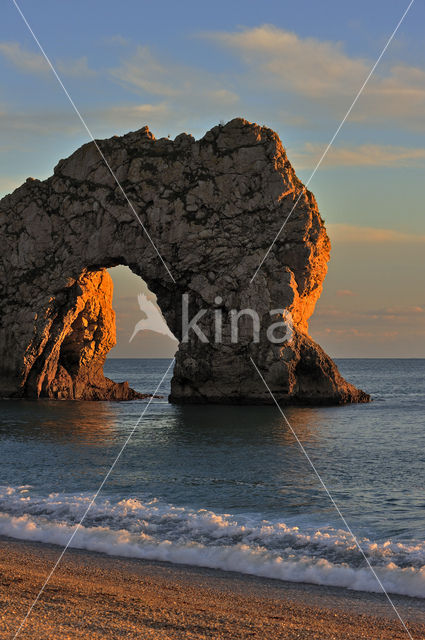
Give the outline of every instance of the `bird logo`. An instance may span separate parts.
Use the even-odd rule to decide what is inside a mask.
[[[174,340],[175,340],[175,337],[169,329],[163,316],[159,308],[153,301],[149,300],[145,294],[141,293],[138,296],[138,302],[140,309],[146,316],[135,325],[132,336],[130,337],[129,342],[132,342],[136,334],[141,331],[147,331],[147,330],[162,334]]]

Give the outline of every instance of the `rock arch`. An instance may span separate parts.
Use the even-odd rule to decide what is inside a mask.
[[[87,143],[55,167],[53,176],[44,181],[30,179],[0,202],[2,254],[0,280],[2,307],[0,334],[0,393],[4,396],[79,398],[130,398],[135,396],[126,383],[116,384],[103,377],[103,362],[115,339],[112,287],[106,268],[123,263],[144,279],[155,295],[172,332],[181,340],[182,294],[188,293],[191,315],[204,308],[208,311],[199,323],[208,338],[214,335],[214,313],[216,296],[222,297],[221,310],[254,308],[267,326],[270,308],[287,308],[294,319],[294,339],[284,347],[269,343],[262,325],[259,344],[253,344],[246,325],[237,344],[230,343],[228,326],[223,328],[224,344],[201,343],[192,331],[188,343],[180,343],[173,376],[171,398],[174,402],[270,403],[270,397],[249,360],[252,356],[280,402],[337,403],[368,400],[368,396],[343,380],[333,362],[307,334],[307,323],[321,292],[331,247],[313,195],[299,181],[275,132],[238,118],[223,126],[216,126],[198,141],[184,133],[174,140],[154,138],[147,128],[98,142],[100,147],[172,273],[176,283],[171,280],[147,236],[133,214],[93,143]],[[253,273],[300,193],[300,202],[253,283],[249,283]]]

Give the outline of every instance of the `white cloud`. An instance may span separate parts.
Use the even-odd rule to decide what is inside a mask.
[[[3,138],[12,136],[16,143],[16,135],[21,134],[26,135],[27,133],[44,136],[51,134],[73,135],[81,131],[81,124],[71,109],[61,110],[27,111],[17,111],[10,106],[0,111],[0,126],[3,132]]]
[[[181,111],[190,116],[199,116],[200,112],[204,116],[208,113],[218,114],[218,118],[223,116],[223,109],[231,108],[239,102],[239,97],[232,88],[227,87],[224,79],[217,74],[211,73],[198,68],[181,65],[173,61],[163,62],[156,57],[147,46],[138,46],[130,57],[123,59],[120,66],[110,70],[110,75],[121,84],[135,92],[143,95],[148,94],[160,97],[170,110],[177,111],[179,117]]]
[[[379,167],[407,167],[417,166],[421,167],[425,165],[425,148],[417,148],[388,145],[365,144],[357,146],[331,147],[320,166],[339,167],[356,166]],[[302,151],[295,151],[290,154],[297,169],[313,168],[317,163],[326,147],[326,143],[322,145],[306,143]]]
[[[40,54],[24,50],[18,42],[0,42],[0,53],[17,68],[22,71],[32,73],[45,73],[49,71],[49,67],[44,57]]]
[[[169,109],[164,101],[157,104],[146,103],[142,104],[116,105],[97,110],[95,114],[91,111],[90,118],[96,117],[97,121],[101,121],[122,127],[132,127],[136,126],[139,128],[147,124],[149,125],[162,124],[171,116]]]
[[[68,76],[79,77],[79,78],[88,77],[92,77],[97,73],[89,67],[87,58],[88,57],[84,56],[77,59],[73,59],[57,60],[55,65],[58,72]]]
[[[204,36],[211,39],[224,46],[232,49],[241,56],[248,65],[257,69],[268,82],[275,83],[277,79],[283,81],[286,87],[311,98],[323,96],[337,87],[343,87],[345,92],[349,92],[351,87],[362,79],[367,65],[363,59],[351,59],[343,52],[341,43],[324,42],[313,38],[301,38],[294,33],[268,25],[257,27],[237,32],[225,32],[205,33]]]
[[[169,66],[162,65],[159,61],[154,58],[148,47],[139,46],[131,57],[123,60],[121,66],[111,70],[111,74],[122,83],[149,93],[155,95],[170,97],[180,93],[184,86],[178,86],[179,83],[175,74],[172,74]]]
[[[296,34],[268,24],[235,32],[213,32],[201,34],[222,47],[229,49],[241,58],[248,67],[250,85],[266,87],[275,92],[290,92],[308,99],[307,107],[320,105],[340,117],[345,113],[367,76],[374,61],[358,57],[351,57],[345,52],[341,43],[324,41],[313,38],[301,38]],[[379,67],[375,72],[350,116],[350,120],[383,124],[385,120],[396,121],[407,127],[425,128],[425,70],[399,63],[385,72]]]
[[[72,136],[80,134],[86,135],[81,123],[71,108],[64,108],[60,110],[45,110],[17,111],[11,106],[2,105],[0,112],[0,126],[3,131],[3,139],[9,134],[14,142],[0,147],[0,152],[17,148],[17,135],[47,136],[51,135]],[[172,116],[164,103],[152,104],[147,103],[143,104],[126,104],[88,109],[83,112],[86,120],[94,135],[113,135],[114,130],[138,129],[146,125],[153,126],[161,126]]]
[[[0,53],[14,66],[22,72],[37,74],[42,74],[51,73],[50,67],[42,54],[34,51],[26,50],[17,42],[0,42]],[[58,60],[53,63],[58,72],[65,75],[79,77],[92,77],[96,72],[89,68],[86,56],[76,59]]]
[[[356,244],[425,244],[425,235],[409,233],[399,231],[391,229],[368,227],[346,224],[327,224],[327,230],[333,243]]]

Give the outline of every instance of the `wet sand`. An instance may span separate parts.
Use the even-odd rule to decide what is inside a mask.
[[[18,637],[29,640],[86,638],[91,640],[128,638],[169,640],[180,639],[269,639],[302,640],[405,639],[409,637],[401,625],[385,596],[333,588],[291,583],[201,568],[109,556],[71,549],[66,554]],[[61,551],[59,547],[0,538],[0,639],[12,639],[31,604]],[[407,624],[414,640],[425,639],[425,600],[393,596],[394,603]]]

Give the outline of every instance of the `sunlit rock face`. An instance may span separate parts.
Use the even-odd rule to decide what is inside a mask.
[[[125,399],[137,396],[125,383],[119,385],[105,378],[102,369],[106,355],[115,342],[115,320],[112,305],[112,283],[105,269],[122,263],[144,279],[155,294],[170,329],[180,341],[182,337],[182,295],[187,293],[190,317],[203,310],[199,325],[209,342],[202,342],[192,330],[178,348],[172,383],[172,402],[223,403],[270,403],[271,398],[249,358],[253,358],[278,401],[317,404],[367,401],[370,397],[343,380],[333,362],[308,335],[308,320],[321,293],[331,246],[313,196],[298,179],[275,132],[237,118],[224,126],[217,126],[198,141],[184,133],[174,140],[154,138],[147,128],[99,142],[100,147],[175,279],[174,283],[92,142],[85,145],[55,167],[53,176],[42,182],[30,179],[0,202],[2,252],[0,282],[2,305],[0,336],[0,393],[5,396],[99,399],[104,398]],[[267,337],[272,309],[287,309],[292,315],[294,327],[292,340],[284,345],[271,343]],[[241,320],[237,344],[231,341],[228,313],[248,308],[257,312],[260,319],[259,341],[254,343],[250,319]],[[300,201],[252,283],[253,274],[300,194]],[[221,320],[221,342],[216,342],[218,316]]]

